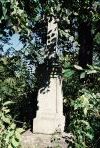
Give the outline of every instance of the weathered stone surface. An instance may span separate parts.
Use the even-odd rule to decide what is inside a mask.
[[[42,88],[39,90],[38,97],[38,102],[39,110],[37,112],[36,118],[34,119],[33,124],[33,133],[39,133],[50,134],[54,133],[56,129],[60,129],[63,133],[64,129],[65,119],[63,115],[63,101],[62,88],[62,84],[61,77],[60,79],[57,75],[56,77],[52,77],[50,78],[50,82],[48,86],[46,88]]]
[[[31,133],[29,130],[25,132],[22,136],[21,144],[21,148],[67,148],[68,146],[68,144],[66,143],[64,138],[62,138],[62,135],[58,133],[52,134],[54,135],[39,134],[35,134]]]
[[[53,16],[49,18],[48,16],[48,21],[47,36],[47,50],[46,48],[48,56],[49,58],[54,57],[56,52],[58,51],[57,46],[58,48],[57,44],[58,40],[58,25],[55,16],[54,18]]]
[[[62,82],[61,77],[57,75],[58,73],[58,69],[56,72],[56,76],[51,76],[51,73],[49,73],[50,67],[51,66],[47,64],[47,71],[43,71],[45,72],[45,75],[41,74],[43,75],[41,81],[42,86],[39,87],[41,87],[38,94],[38,105],[39,109],[38,109],[36,117],[33,121],[33,133],[46,134],[50,134],[54,133],[56,129],[62,130],[60,131],[63,132],[64,130],[65,119],[63,115],[63,103],[62,86]],[[58,27],[57,23],[56,18],[52,16],[53,17],[48,18],[47,44],[47,53],[49,61],[50,59],[54,60],[51,63],[52,67],[53,65],[52,70],[53,72],[55,68],[54,64],[58,61],[54,62],[57,59],[55,59],[57,51],[58,33]],[[53,11],[52,8],[51,11]],[[47,77],[48,76],[50,77]]]

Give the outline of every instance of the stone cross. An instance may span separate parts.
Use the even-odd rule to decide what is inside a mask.
[[[41,88],[40,89],[38,93],[38,105],[39,109],[38,109],[36,117],[33,122],[33,133],[53,134],[56,130],[60,130],[62,132],[64,131],[64,127],[65,119],[63,115],[63,102],[62,85],[62,80],[60,76],[56,74],[57,75],[52,75],[51,73],[48,85]],[[47,40],[47,48],[49,49],[49,53],[51,53],[51,55],[55,54],[54,51],[55,53],[56,44],[58,36],[57,24],[54,18],[52,18],[48,23],[48,36],[49,36]]]

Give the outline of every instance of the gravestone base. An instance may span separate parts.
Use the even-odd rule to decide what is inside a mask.
[[[36,117],[33,121],[33,133],[46,134],[52,134],[57,130],[61,131],[59,132],[64,132],[65,118],[63,115],[63,103],[62,86],[62,81],[60,77],[58,76],[54,76],[56,77],[51,77],[50,80],[49,84],[45,87],[41,88],[38,93],[38,99],[37,97],[38,103],[38,110],[36,116]]]
[[[59,133],[61,134],[57,133],[51,135],[43,134],[34,134],[29,130],[27,131],[22,135],[21,142],[21,148],[66,148],[68,147],[68,143],[66,143],[64,137],[63,139],[61,133]]]
[[[59,130],[61,132],[65,131],[64,130],[65,117],[62,115],[57,114],[56,112],[55,114],[47,113],[49,114],[43,113],[39,114],[37,114],[37,118],[34,119],[33,124],[33,133],[40,133],[47,134],[51,134],[55,133],[56,130]]]

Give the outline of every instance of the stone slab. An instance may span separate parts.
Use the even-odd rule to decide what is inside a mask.
[[[65,117],[64,116],[60,116],[56,114],[51,114],[53,115],[49,114],[48,115],[44,114],[43,116],[42,112],[40,116],[38,115],[36,119],[34,119],[33,124],[34,125],[33,128],[33,133],[39,133],[52,134],[57,130],[59,130],[64,131],[64,127]]]
[[[62,138],[61,134],[58,134],[56,133],[52,135],[42,134],[34,134],[29,130],[27,131],[22,135],[21,144],[21,148],[67,148],[68,146],[68,144],[66,143],[64,138]]]
[[[56,129],[60,128],[61,132],[65,131],[64,130],[65,121],[65,117],[63,115],[63,103],[62,86],[61,79],[56,76],[55,78],[51,77],[50,80],[50,82],[48,86],[41,91],[41,89],[39,90],[38,97],[38,104],[39,108],[37,112],[36,117],[33,121],[33,133],[39,133],[50,134],[54,133]]]

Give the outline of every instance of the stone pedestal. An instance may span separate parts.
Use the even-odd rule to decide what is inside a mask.
[[[29,131],[31,130],[29,130],[27,131],[26,132],[22,134],[21,139],[21,148],[68,148],[69,143],[66,143],[66,139],[64,138],[62,137],[64,136],[59,133],[56,133],[52,135],[42,134],[34,134]]]
[[[64,119],[63,112],[63,102],[62,87],[62,83],[61,79],[57,76],[49,78],[51,79],[47,87],[43,88],[40,89],[38,95],[38,105],[39,109],[38,109],[36,117],[33,122],[33,133],[37,133],[50,134],[54,133],[56,130],[60,130],[62,132],[64,131],[65,117]]]

